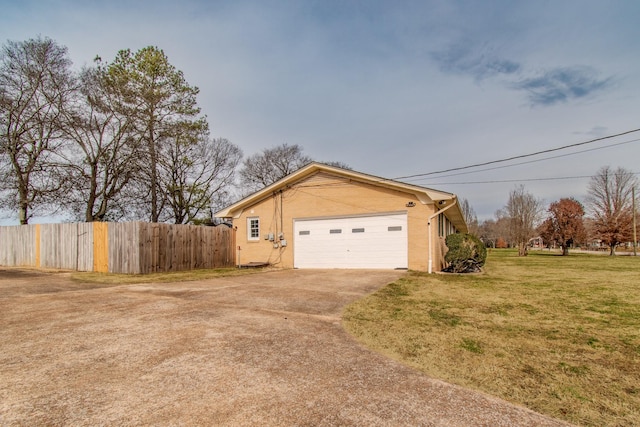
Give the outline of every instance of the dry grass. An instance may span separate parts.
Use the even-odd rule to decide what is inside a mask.
[[[471,276],[430,275],[413,273],[348,307],[343,315],[346,328],[368,346],[446,381],[483,391],[542,413],[578,424],[592,426],[619,426],[640,425],[640,257],[606,257],[576,254],[564,257],[544,252],[535,252],[521,259],[512,251],[494,250],[489,256],[485,273]]]
[[[119,274],[88,272],[72,272],[70,276],[73,281],[77,282],[103,284],[128,284],[151,283],[164,283],[203,280],[220,277],[243,275],[265,272],[266,268],[244,269],[233,267],[230,268],[209,269],[167,272],[147,274]]]

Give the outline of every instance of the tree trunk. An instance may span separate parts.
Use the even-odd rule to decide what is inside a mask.
[[[28,219],[27,215],[28,205],[25,203],[21,203],[21,205],[19,209],[19,221],[20,225],[27,225],[28,223]]]
[[[569,246],[567,245],[563,245],[562,248],[562,256],[566,256],[569,255]]]
[[[150,158],[150,170],[151,210],[151,223],[157,223],[159,218],[158,205],[158,197],[157,190],[158,192],[157,161],[157,156],[154,136],[154,130],[153,123],[151,123],[149,133],[149,139],[148,146]]]
[[[610,256],[614,256],[616,255],[615,250],[615,244],[611,244],[613,245],[610,245]]]
[[[526,256],[528,255],[527,244],[522,242],[518,244],[518,255],[521,256]]]
[[[92,165],[91,163],[90,188],[89,195],[88,199],[86,203],[85,216],[85,222],[93,222],[94,220],[93,210],[95,205],[97,188],[97,166],[94,162]]]
[[[29,206],[26,185],[23,189],[22,185],[19,190],[19,200],[20,198],[19,207],[19,221],[20,225],[28,225],[28,212]]]

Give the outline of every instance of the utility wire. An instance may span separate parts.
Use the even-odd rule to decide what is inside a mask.
[[[477,181],[461,182],[439,183],[432,183],[429,185],[455,185],[478,184],[507,183],[520,182],[547,181],[577,179],[591,178],[595,175],[585,175],[583,176],[554,177],[544,178],[535,178],[521,179],[499,180]],[[640,175],[640,172],[634,172],[633,175]]]
[[[567,145],[555,148],[540,151],[528,154],[520,155],[502,159],[496,160],[460,167],[425,173],[398,177],[393,178],[397,180],[433,175],[448,172],[468,169],[492,164],[501,163],[517,159],[524,158],[574,147],[584,145],[617,137],[633,133],[640,131],[640,128],[624,132],[577,143]]]
[[[482,184],[505,183],[522,182],[545,181],[562,180],[591,178],[590,174],[583,176],[560,177],[540,178],[532,178],[501,180],[474,181],[462,182],[436,183],[430,185],[455,185],[478,184]]]
[[[512,164],[481,169],[473,171],[463,172],[439,176],[438,178],[450,177],[455,176],[464,175],[494,170],[507,168],[521,165],[535,163],[548,160],[565,157],[588,152],[604,149],[627,144],[640,141],[640,138],[626,141],[601,147],[597,147],[569,153],[546,157],[539,159],[525,161]],[[419,178],[417,179],[411,179],[407,181],[420,181],[425,178]]]

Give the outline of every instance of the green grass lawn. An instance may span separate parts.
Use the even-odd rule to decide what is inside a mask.
[[[436,378],[488,393],[548,415],[581,425],[594,426],[621,426],[640,425],[640,257],[572,254],[565,258],[554,253],[533,251],[528,257],[519,257],[512,250],[494,250],[489,253],[484,273],[476,275],[431,275],[413,272],[366,298],[347,307],[344,314],[345,327],[367,346],[415,367]]]

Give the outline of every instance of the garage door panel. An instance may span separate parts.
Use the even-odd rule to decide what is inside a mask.
[[[295,239],[294,244],[294,263],[296,268],[407,268],[407,226],[406,214],[396,214],[365,217],[353,217],[307,220],[296,220],[294,224]]]

